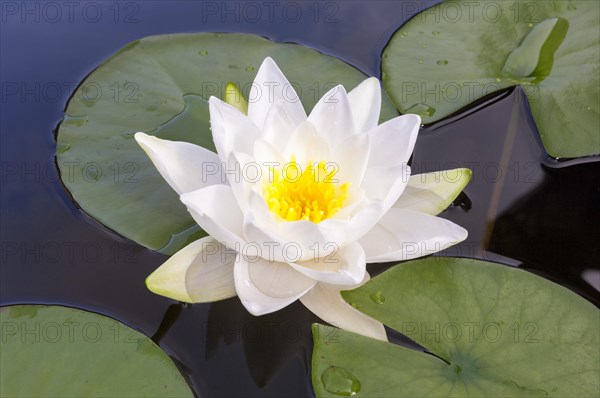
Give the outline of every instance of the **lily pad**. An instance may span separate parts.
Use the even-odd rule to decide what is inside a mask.
[[[569,158],[600,154],[600,62],[598,25],[600,21],[600,2],[580,0],[533,1],[529,0],[472,2],[449,0],[424,11],[409,21],[396,32],[384,50],[382,64],[384,86],[401,113],[419,113],[427,124],[446,117],[487,94],[515,85],[521,85],[526,93],[546,151],[553,157]]]
[[[367,77],[363,73],[338,59],[299,45],[275,42],[253,35],[200,33],[149,37],[130,43],[93,71],[78,88],[70,100],[57,135],[57,161],[63,183],[81,208],[94,218],[113,230],[151,249],[170,255],[191,241],[206,235],[196,225],[175,193],[165,182],[133,138],[135,132],[141,131],[166,139],[191,142],[215,151],[209,126],[208,98],[212,95],[223,98],[227,83],[232,81],[247,95],[258,68],[266,56],[273,57],[299,94],[306,109],[310,110],[322,95],[335,84],[343,84],[348,91]],[[382,121],[395,117],[397,113],[390,101],[384,97]]]
[[[565,288],[523,270],[471,259],[432,257],[399,265],[374,278],[358,289],[342,292],[344,299],[363,312],[375,318],[426,348],[430,353],[414,350],[398,345],[382,342],[329,327],[314,325],[313,330],[315,345],[313,356],[313,386],[318,397],[345,395],[411,397],[524,397],[535,396],[576,397],[600,395],[600,311],[590,303]]]
[[[0,308],[0,326],[2,331],[0,365],[0,396],[7,397],[194,397],[192,392],[168,355],[142,334],[110,318],[81,310],[57,306],[17,305]]]

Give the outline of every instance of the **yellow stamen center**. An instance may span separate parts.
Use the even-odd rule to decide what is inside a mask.
[[[349,183],[338,184],[335,178],[338,170],[335,164],[322,161],[317,163],[309,161],[306,167],[301,168],[293,155],[291,161],[279,170],[274,167],[270,167],[270,180],[265,184],[264,197],[270,210],[284,219],[288,221],[307,220],[316,223],[331,217],[341,209],[349,196],[348,191]]]

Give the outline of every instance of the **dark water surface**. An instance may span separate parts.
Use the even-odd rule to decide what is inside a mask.
[[[222,397],[239,396],[310,396],[311,323],[319,320],[297,303],[277,313],[257,318],[249,315],[236,298],[209,305],[184,306],[148,292],[143,279],[167,258],[114,235],[81,212],[62,188],[54,163],[55,144],[53,133],[73,89],[96,66],[128,42],[153,34],[210,31],[257,33],[279,41],[299,42],[342,58],[368,74],[380,77],[379,55],[392,33],[413,14],[435,1],[301,1],[281,3],[255,2],[256,11],[243,2],[144,1],[140,2],[84,1],[70,9],[59,1],[55,9],[38,2],[2,2],[0,34],[1,80],[0,154],[2,162],[0,304],[5,305],[25,303],[60,304],[82,308],[108,315],[154,338],[178,363],[198,396]],[[600,250],[600,165],[598,158],[558,162],[545,155],[521,89],[512,89],[486,99],[458,115],[423,129],[413,156],[413,170],[420,172],[470,166],[474,172],[473,180],[451,209],[442,215],[469,229],[469,240],[448,251],[449,255],[482,258],[524,268],[570,288],[600,306],[600,296],[588,281],[598,277]],[[386,266],[369,267],[374,275]]]

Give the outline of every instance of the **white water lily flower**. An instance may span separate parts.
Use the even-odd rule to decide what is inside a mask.
[[[339,291],[354,288],[368,281],[365,263],[407,260],[437,252],[465,239],[468,231],[453,223],[435,216],[449,205],[470,179],[470,171],[465,169],[411,176],[408,163],[420,128],[420,118],[416,115],[402,115],[377,126],[382,101],[378,79],[368,78],[347,94],[343,86],[334,87],[317,103],[308,117],[294,89],[271,58],[266,58],[259,69],[250,92],[247,114],[212,96],[209,101],[212,134],[217,153],[189,143],[167,141],[141,133],[134,135],[164,178],[177,192],[194,219],[210,236],[194,242],[177,253],[147,278],[147,286],[153,292],[185,302],[210,302],[238,295],[244,306],[254,315],[268,314],[299,300],[320,318],[339,327],[385,341],[387,336],[381,323],[359,312],[341,298]]]

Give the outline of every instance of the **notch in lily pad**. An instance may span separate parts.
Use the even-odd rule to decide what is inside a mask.
[[[520,84],[526,94],[546,152],[554,158],[574,158],[600,154],[600,62],[598,26],[600,19],[600,2],[583,0],[555,1],[533,1],[525,0],[473,3],[463,0],[447,0],[413,17],[394,34],[384,50],[382,57],[382,82],[398,110],[403,113],[418,113],[426,124],[435,122],[457,112],[489,94]]]
[[[520,46],[510,53],[504,66],[502,72],[514,80],[535,83],[539,83],[549,76],[554,62],[554,56],[556,51],[563,42],[568,30],[569,25],[567,20],[563,18],[551,18],[543,21],[534,27],[523,40]]]

